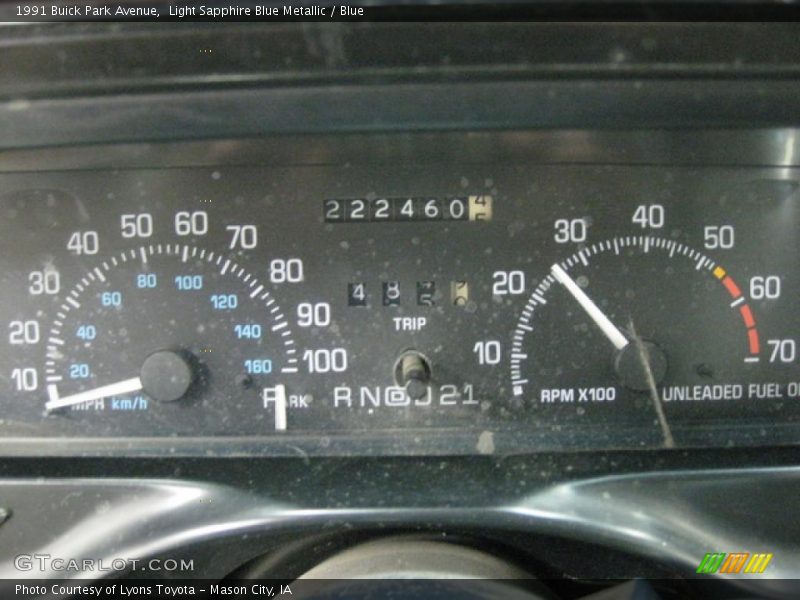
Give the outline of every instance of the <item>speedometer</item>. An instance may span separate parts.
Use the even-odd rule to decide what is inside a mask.
[[[46,377],[48,398],[45,406],[48,411],[68,408],[122,413],[158,411],[157,403],[183,401],[199,410],[222,412],[226,403],[258,406],[264,386],[278,387],[277,428],[285,428],[285,398],[280,375],[297,371],[297,350],[285,317],[272,295],[259,280],[225,255],[193,246],[175,243],[140,246],[109,257],[80,278],[59,308],[47,341]],[[84,243],[96,243],[83,233]],[[53,274],[44,272],[45,280]]]

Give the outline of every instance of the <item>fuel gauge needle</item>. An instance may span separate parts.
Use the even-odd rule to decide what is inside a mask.
[[[139,391],[143,389],[143,384],[139,377],[129,379],[60,398],[56,385],[48,385],[48,394],[49,400],[45,405],[46,410],[52,410],[110,397]]]
[[[624,335],[586,294],[561,266],[554,264],[551,268],[552,275],[565,287],[581,306],[595,323],[611,342],[617,350],[623,350],[630,342]]]

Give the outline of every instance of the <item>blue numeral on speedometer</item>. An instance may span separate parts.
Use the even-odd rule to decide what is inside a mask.
[[[245,359],[245,369],[248,374],[268,374],[272,372],[272,361],[268,359]]]
[[[136,282],[137,288],[144,289],[151,289],[157,287],[157,275],[154,273],[145,273],[137,275]]]
[[[200,275],[180,275],[175,277],[174,281],[177,289],[182,291],[191,290],[200,290],[203,286],[203,277]]]
[[[84,379],[89,377],[90,373],[90,369],[88,364],[83,363],[79,363],[70,365],[69,371],[69,375],[71,379]]]
[[[235,334],[238,339],[260,339],[262,336],[262,328],[260,324],[241,324],[235,325],[234,330]]]
[[[86,341],[90,341],[95,339],[97,335],[97,331],[95,325],[82,325],[77,328],[76,333],[77,337],[81,339]]]
[[[238,296],[235,294],[216,294],[211,296],[210,300],[215,310],[232,310],[238,307]]]
[[[121,306],[122,298],[121,292],[115,291],[111,292],[103,292],[101,295],[101,302],[102,306],[107,307],[117,307]]]

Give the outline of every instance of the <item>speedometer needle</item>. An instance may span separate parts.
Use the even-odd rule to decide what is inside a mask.
[[[61,398],[59,398],[57,387],[53,385],[48,386],[48,392],[49,400],[45,405],[46,409],[49,410],[70,406],[105,398],[139,391],[143,389],[143,385],[140,377],[136,377],[130,379],[85,391]]]
[[[622,333],[608,318],[568,274],[564,269],[557,264],[555,264],[550,268],[553,275],[570,293],[577,301],[595,323],[611,342],[617,350],[621,350],[629,344],[628,340]]]

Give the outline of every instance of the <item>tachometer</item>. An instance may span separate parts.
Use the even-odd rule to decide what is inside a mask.
[[[513,395],[529,400],[541,409],[576,415],[595,414],[612,406],[619,423],[649,414],[661,429],[666,446],[674,445],[667,405],[698,400],[741,400],[767,393],[760,381],[759,363],[774,361],[758,328],[757,320],[748,298],[733,275],[707,255],[677,240],[648,235],[614,237],[588,246],[564,260],[554,263],[530,296],[514,333],[510,363]]]

